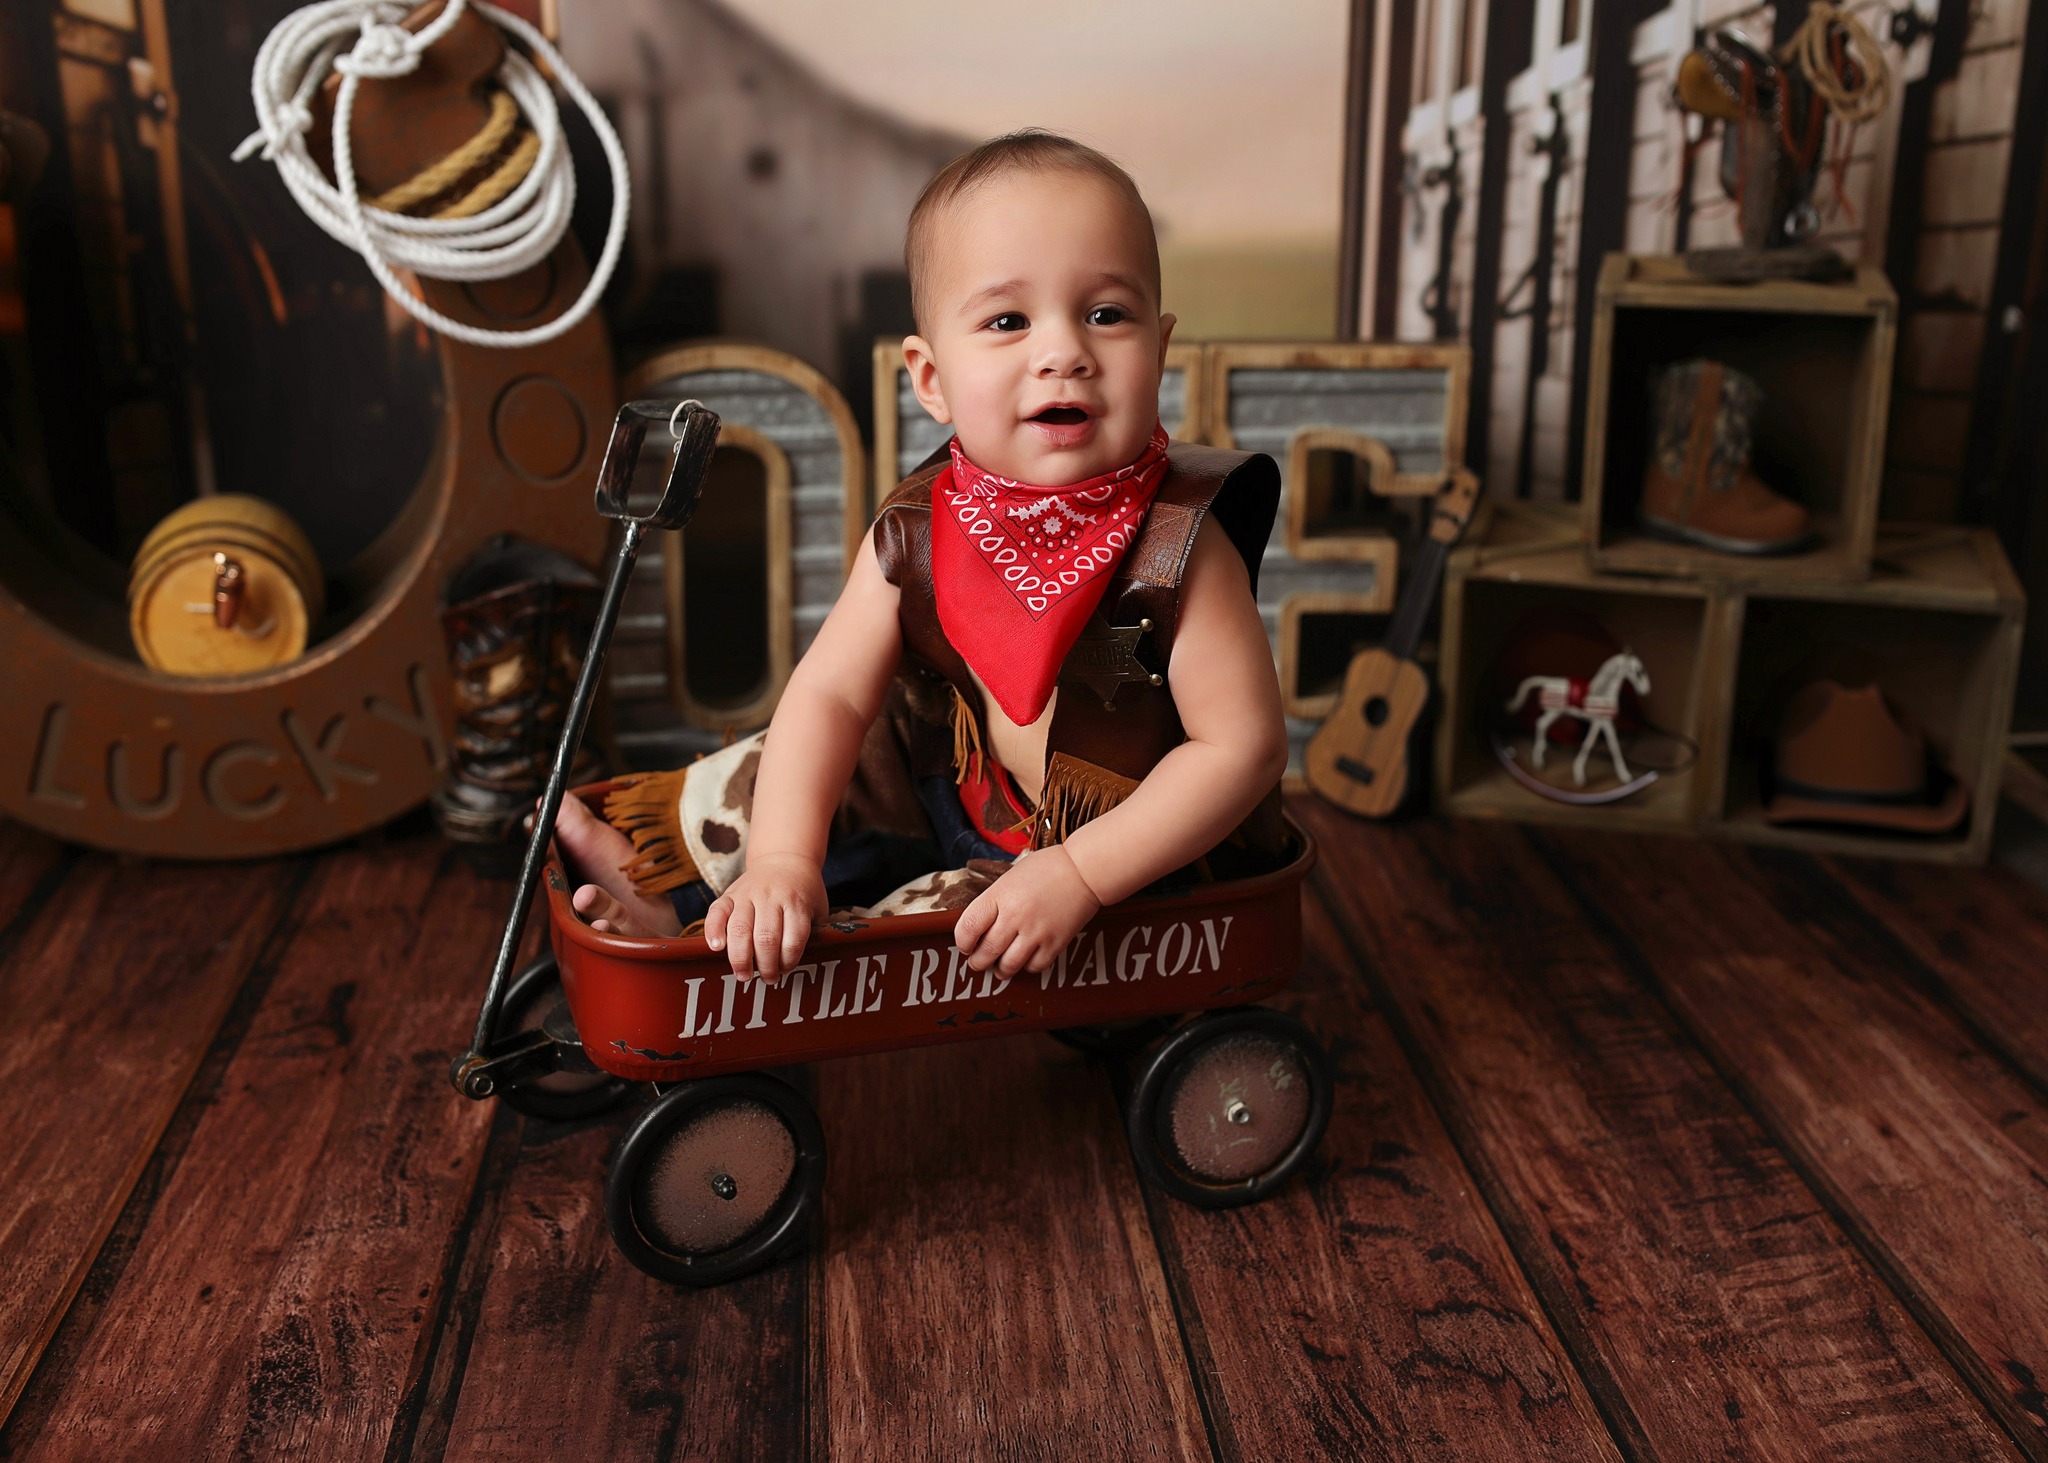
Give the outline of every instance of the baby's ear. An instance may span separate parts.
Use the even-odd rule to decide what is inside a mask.
[[[1177,317],[1170,313],[1162,313],[1160,317],[1160,372],[1164,374],[1167,352],[1174,328],[1177,323]]]
[[[905,337],[903,344],[904,359],[914,391],[920,403],[931,417],[940,424],[952,424],[952,415],[944,397],[933,352],[929,342],[919,335]]]

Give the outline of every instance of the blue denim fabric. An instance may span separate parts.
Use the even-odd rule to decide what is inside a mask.
[[[1014,861],[1014,856],[985,839],[974,827],[960,801],[956,783],[942,775],[929,775],[917,780],[918,795],[935,832],[945,861],[936,867],[960,868],[973,859],[991,859],[1004,862]]]
[[[937,837],[936,841],[865,829],[836,840],[829,846],[821,872],[831,908],[862,907],[875,903],[900,886],[931,872],[963,866],[973,858],[1011,862],[1014,856],[986,840],[974,828],[960,803],[955,783],[941,774],[918,779],[917,794]],[[707,883],[699,880],[670,891],[670,900],[684,926],[704,917],[716,896]]]

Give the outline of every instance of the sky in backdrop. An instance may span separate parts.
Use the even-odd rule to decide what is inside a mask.
[[[1339,213],[1346,0],[1004,0],[722,0],[844,92],[903,117],[979,138],[1031,124],[1062,130],[1109,152],[1132,172],[1159,220],[1164,246],[1188,250],[1284,241],[1334,246]]]

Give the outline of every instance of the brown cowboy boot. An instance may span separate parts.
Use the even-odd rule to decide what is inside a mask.
[[[481,549],[449,580],[442,623],[451,666],[457,724],[448,769],[432,798],[432,813],[445,837],[471,850],[480,869],[504,872],[517,861],[516,834],[544,787],[597,612],[599,588],[593,576],[559,551],[502,536]],[[585,747],[569,780],[572,786],[600,776],[599,760]]]
[[[1692,360],[1669,366],[1659,377],[1654,394],[1655,442],[1643,489],[1641,512],[1643,526],[1655,535],[1738,555],[1785,554],[1805,547],[1813,537],[1808,510],[1765,487],[1750,465],[1752,428],[1763,394],[1751,377],[1713,360]]]

